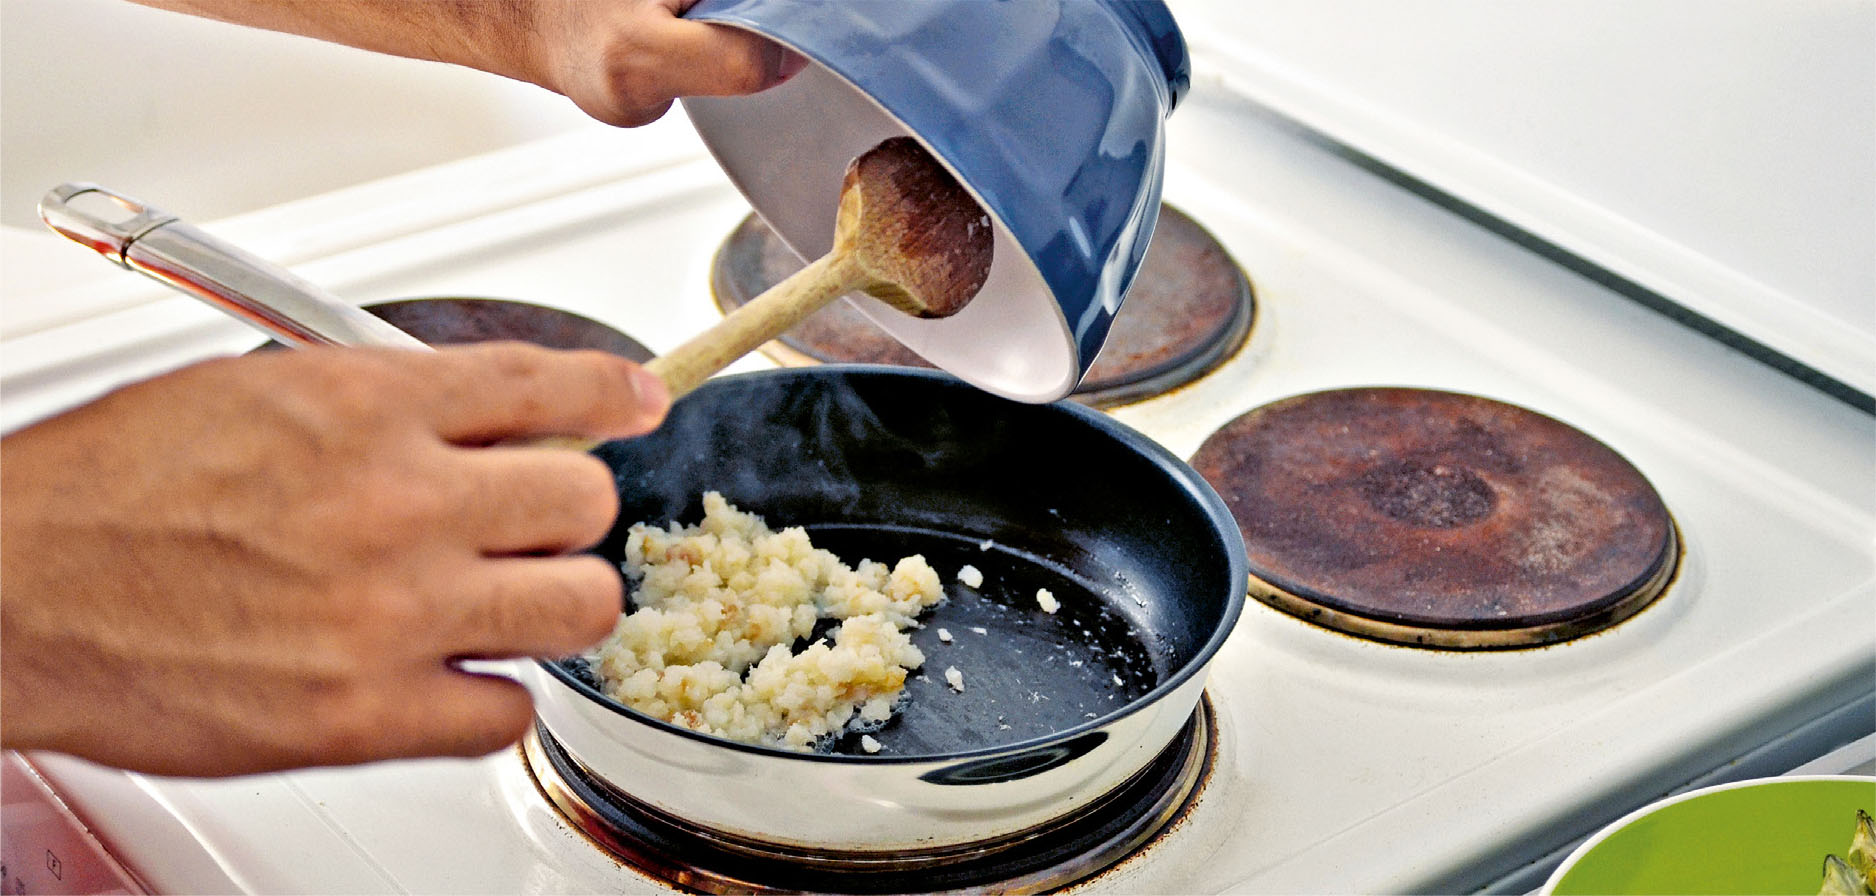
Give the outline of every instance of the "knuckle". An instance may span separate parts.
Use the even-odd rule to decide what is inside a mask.
[[[623,48],[622,52],[609,56],[604,83],[608,106],[602,119],[617,126],[633,127],[648,123],[662,116],[674,100],[676,94],[665,86],[667,73],[655,65],[648,54],[637,52],[635,48]]]
[[[363,461],[363,467],[353,474],[347,511],[352,517],[347,524],[354,533],[353,538],[369,544],[394,544],[408,546],[436,532],[477,499],[475,483],[466,477],[446,475],[436,465],[414,457],[403,463],[381,455]]]
[[[303,728],[290,734],[305,739],[297,746],[304,748],[309,747],[322,762],[351,763],[373,758],[386,749],[379,699],[369,682],[354,674],[334,670],[307,682],[301,704]]]

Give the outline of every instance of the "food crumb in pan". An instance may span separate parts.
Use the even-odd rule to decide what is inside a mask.
[[[944,643],[951,643],[953,638],[948,629],[941,627],[937,629],[937,635],[940,641]]]
[[[773,531],[760,516],[737,509],[715,491],[703,495],[704,519],[696,526],[634,524],[629,530],[622,569],[636,584],[631,609],[587,659],[604,692],[634,710],[681,727],[737,741],[807,751],[821,745],[843,730],[871,730],[889,721],[902,697],[906,675],[925,661],[904,630],[918,625],[917,617],[943,599],[939,576],[919,554],[901,559],[892,566],[866,559],[850,568],[831,552],[816,548],[799,526]],[[811,636],[822,618],[841,622],[825,636],[796,653],[792,645]]]
[[[950,666],[945,669],[943,674],[948,685],[955,691],[961,693],[964,689],[963,674],[954,666]]]
[[[1050,614],[1056,613],[1059,608],[1059,603],[1052,593],[1046,588],[1039,588],[1036,593],[1036,599],[1038,604],[1043,611]]]
[[[881,746],[880,742],[870,735],[862,735],[860,742],[861,747],[863,751],[870,754],[877,753],[881,750]]]
[[[967,564],[961,567],[957,574],[957,580],[968,587],[975,589],[981,587],[984,581],[983,573],[975,567]]]
[[[987,628],[980,626],[974,626],[970,628],[975,634],[984,635],[988,633]]]

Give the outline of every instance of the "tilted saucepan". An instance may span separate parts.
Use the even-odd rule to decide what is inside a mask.
[[[947,582],[947,597],[913,637],[928,659],[898,717],[873,735],[882,749],[867,755],[853,736],[818,754],[732,743],[641,716],[600,694],[577,659],[517,664],[547,730],[585,770],[636,800],[732,839],[859,853],[900,854],[1005,838],[1071,815],[1144,768],[1179,734],[1197,707],[1207,666],[1241,612],[1248,572],[1238,530],[1220,498],[1193,470],[1162,447],[1105,415],[1071,403],[1036,405],[1001,399],[937,372],[897,368],[828,366],[716,377],[678,403],[658,431],[596,451],[614,469],[622,502],[618,525],[596,551],[618,562],[631,523],[699,520],[703,492],[713,490],[778,527],[799,525],[848,563],[923,554]],[[143,247],[101,245],[123,236],[95,232],[87,244],[177,286],[293,341],[411,345],[508,338],[562,347],[602,348],[642,361],[649,353],[602,324],[539,305],[471,299],[412,300],[358,311],[244,253],[228,268],[226,245],[137,205],[132,228],[168,238]],[[321,324],[307,329],[282,295],[320,307]],[[984,573],[978,588],[956,582],[965,564]],[[1035,596],[1044,587],[1060,606],[1050,613]],[[940,674],[949,667],[962,675],[961,692]]]

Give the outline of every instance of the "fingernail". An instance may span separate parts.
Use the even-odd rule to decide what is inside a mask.
[[[654,422],[661,419],[670,406],[671,401],[668,389],[662,378],[655,373],[639,365],[632,370],[628,381],[633,394],[632,398],[636,409]]]
[[[769,86],[776,86],[787,81],[806,67],[808,61],[805,57],[777,44],[771,44],[769,52]]]
[[[799,73],[807,67],[809,60],[804,56],[792,51],[784,50],[784,57],[781,64],[781,77],[784,81]]]

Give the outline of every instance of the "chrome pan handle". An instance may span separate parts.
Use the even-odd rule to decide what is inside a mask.
[[[356,306],[343,301],[278,266],[243,251],[172,215],[94,184],[68,183],[52,189],[39,203],[39,216],[52,230],[95,251],[124,268],[136,271],[217,307],[292,346],[330,345],[429,349],[426,344]]]

